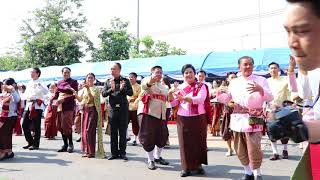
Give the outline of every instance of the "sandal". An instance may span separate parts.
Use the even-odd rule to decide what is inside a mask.
[[[94,155],[89,155],[86,157],[90,158],[94,158],[96,156]]]
[[[87,154],[84,154],[80,157],[86,158],[84,157],[88,157],[88,155]]]

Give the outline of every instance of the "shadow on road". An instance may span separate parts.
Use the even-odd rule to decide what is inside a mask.
[[[236,166],[220,165],[210,165],[208,166],[204,166],[205,172],[206,170],[206,175],[202,175],[204,176],[214,178],[228,178],[233,180],[234,179],[239,179],[245,174],[239,173],[238,172],[239,171],[243,172],[243,168],[241,167]],[[263,179],[266,180],[288,180],[291,178],[288,176],[277,176],[263,175]],[[236,171],[236,172],[232,172],[232,171]]]
[[[289,157],[288,160],[298,161],[302,158],[301,157],[300,155],[290,155],[289,153]],[[271,153],[265,153],[264,151],[263,155],[264,153],[264,159],[269,159],[269,157],[273,154]],[[280,160],[282,160],[282,157],[280,152]]]
[[[57,156],[56,154],[50,154],[43,152],[33,152],[29,151],[31,152],[16,152],[15,155],[18,158],[16,158],[5,160],[6,163],[30,163],[49,164],[56,164],[62,166],[68,166],[73,161],[66,161],[62,159],[57,159],[51,158]],[[1,173],[1,168],[0,171]]]
[[[16,172],[21,171],[23,170],[17,169],[10,169],[4,168],[0,168],[0,173],[7,172]],[[1,179],[1,178],[0,177],[0,179]]]

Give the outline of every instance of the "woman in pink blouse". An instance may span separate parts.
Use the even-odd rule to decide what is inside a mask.
[[[207,146],[206,142],[207,132],[207,121],[205,107],[205,101],[208,96],[208,91],[206,85],[197,81],[195,78],[195,68],[191,64],[187,64],[182,67],[182,72],[184,79],[184,83],[179,86],[178,91],[174,92],[174,90],[169,90],[169,99],[173,107],[178,106],[177,119],[177,123],[178,135],[180,150],[180,154],[182,169],[180,176],[183,177],[190,176],[193,171],[197,174],[204,174],[205,172],[203,168],[202,169],[202,164],[207,164]]]

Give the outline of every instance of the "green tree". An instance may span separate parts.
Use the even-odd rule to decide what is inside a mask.
[[[84,56],[84,53],[81,49],[80,43],[85,43],[89,47],[85,50],[92,48],[92,44],[82,30],[84,24],[87,20],[83,14],[81,9],[82,5],[82,0],[45,0],[46,4],[44,8],[34,10],[32,19],[24,20],[24,25],[21,29],[24,42],[24,46],[23,49],[26,57],[33,66],[40,66],[63,65],[80,62],[79,59]]]
[[[167,43],[163,41],[159,41],[159,40],[155,42],[152,38],[152,37],[148,35],[142,38],[139,43],[145,48],[139,50],[138,52],[136,49],[132,49],[131,54],[132,57],[136,58],[157,57],[165,56],[170,55],[185,55],[186,53],[186,51],[179,48],[173,47],[171,46]]]
[[[187,54],[187,51],[184,50],[180,48],[173,47],[169,50],[171,51],[170,54],[173,55],[183,55]]]
[[[155,43],[151,36],[148,35],[148,36],[143,37],[139,42],[140,45],[144,46],[144,49],[139,51],[137,51],[137,48],[132,49],[131,53],[131,57],[136,58],[141,58],[154,57],[156,56],[156,52],[153,48],[155,44]]]
[[[7,70],[5,71],[14,70],[21,70],[26,68],[30,65],[21,55],[17,54],[7,54],[0,57],[0,70]]]
[[[128,59],[129,57],[130,49],[134,47],[134,39],[132,35],[127,32],[127,30],[129,23],[123,21],[119,18],[116,17],[111,20],[111,27],[109,28],[102,28],[100,34],[97,36],[101,39],[100,48],[94,50],[92,56],[92,60],[90,60],[94,62],[99,61],[106,61],[121,60]]]

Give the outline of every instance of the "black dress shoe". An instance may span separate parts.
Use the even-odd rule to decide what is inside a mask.
[[[30,149],[28,150],[38,150],[39,148],[40,147],[32,146],[28,148]]]
[[[132,146],[137,146],[137,143],[135,139],[132,144]]]
[[[73,145],[69,145],[67,149],[68,153],[72,153],[74,149],[74,146]]]
[[[23,149],[28,149],[33,145],[29,144],[27,146],[23,146]]]
[[[155,163],[154,161],[150,161],[149,163],[148,161],[148,169],[153,170],[157,169],[156,168]]]
[[[269,160],[273,161],[281,159],[280,158],[278,154],[272,154],[269,158]]]
[[[155,159],[155,163],[163,165],[169,165],[169,162],[165,160],[161,157],[159,159]]]
[[[120,155],[120,159],[122,159],[126,161],[128,160],[127,156],[125,155]]]
[[[288,151],[287,150],[283,150],[282,157],[284,159],[288,159]]]
[[[67,152],[67,146],[62,146],[61,149],[60,149],[56,152]]]
[[[118,159],[118,156],[114,155],[113,155],[109,157],[108,156],[108,160],[111,160]]]
[[[197,174],[204,175],[205,173],[204,169],[201,167],[197,169],[199,170],[196,171]]]
[[[5,158],[9,159],[14,157],[14,153],[12,151],[11,154],[7,155],[7,157]]]
[[[180,173],[180,177],[186,177],[191,175],[190,171],[186,171],[182,170]]]
[[[240,180],[254,180],[254,175],[252,174],[253,175],[249,175],[245,174]]]

